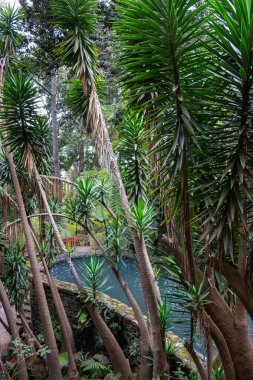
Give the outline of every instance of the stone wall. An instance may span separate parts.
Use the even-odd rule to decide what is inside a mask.
[[[127,352],[131,365],[136,366],[138,362],[135,356],[129,356],[132,349],[138,345],[139,331],[138,324],[134,317],[132,309],[119,301],[111,298],[105,294],[101,294],[100,306],[101,312],[106,322],[113,332],[123,349]],[[101,349],[98,345],[99,340],[91,321],[87,327],[80,329],[78,326],[78,314],[81,309],[85,314],[84,304],[80,298],[78,290],[76,286],[72,284],[55,280],[58,289],[71,325],[72,327],[77,349],[86,352],[94,353]],[[195,368],[192,361],[184,347],[182,340],[173,333],[167,332],[167,339],[172,343],[175,348],[175,355],[172,361],[172,365],[181,364],[187,372]],[[37,298],[32,287],[31,296],[31,308],[33,329],[37,333],[41,331]],[[49,307],[51,314],[56,316],[56,313],[50,289],[45,276],[43,275],[44,286]]]

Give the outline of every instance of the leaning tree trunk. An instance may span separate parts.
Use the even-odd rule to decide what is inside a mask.
[[[252,366],[253,349],[252,342],[249,336],[247,321],[244,320],[240,321],[237,320],[227,304],[214,286],[210,288],[210,284],[206,281],[205,288],[203,289],[209,290],[208,299],[211,303],[205,305],[206,312],[210,319],[219,330],[227,345],[237,379],[244,380],[253,379],[253,364]],[[175,259],[185,277],[184,253],[181,248],[171,242],[168,238],[164,237],[163,240],[173,253]],[[199,280],[201,282],[204,278],[203,274],[196,265],[195,270]],[[216,339],[215,335],[212,335],[212,339]],[[219,339],[220,344],[223,342]]]
[[[116,339],[100,315],[95,306],[91,302],[86,302],[85,304],[93,322],[102,340],[106,350],[111,360],[114,371],[122,375],[122,380],[132,380],[132,374],[130,365]],[[37,184],[42,198],[44,203],[45,208],[54,231],[55,237],[60,247],[66,256],[66,261],[70,271],[80,291],[85,292],[81,281],[72,263],[62,239],[48,203],[46,195],[42,185],[41,178],[35,166],[34,171]]]
[[[160,293],[156,282],[154,276],[151,264],[148,255],[144,239],[140,238],[132,227],[133,223],[131,215],[131,210],[120,173],[116,158],[114,154],[108,131],[105,122],[95,86],[93,85],[90,89],[89,100],[88,119],[93,124],[91,129],[96,141],[96,148],[101,160],[105,162],[111,172],[114,176],[119,192],[123,209],[128,223],[138,262],[142,287],[147,308],[150,318],[152,334],[151,339],[154,343],[153,372],[153,377],[158,378],[160,375],[161,380],[168,378],[169,367],[165,350],[165,343],[161,333],[157,302],[160,298]],[[87,88],[87,81],[85,74],[80,74],[83,85],[84,95]]]
[[[73,334],[67,318],[66,313],[64,308],[57,288],[51,275],[44,258],[42,258],[43,265],[49,284],[54,303],[59,321],[64,343],[68,354],[68,380],[78,380],[79,376],[75,362],[74,351],[73,342],[71,345],[71,341],[73,341]],[[69,327],[71,331],[69,333]]]
[[[0,299],[2,303],[7,320],[11,335],[11,336],[13,340],[20,339],[13,311],[13,309],[10,304],[8,297],[5,291],[5,289],[1,280],[0,281]],[[19,380],[29,380],[25,360],[23,354],[20,352],[17,356],[17,376]]]
[[[57,73],[56,69],[52,69],[51,74],[51,117],[52,133],[53,151],[54,169],[54,173],[56,177],[60,177],[60,163],[59,159],[58,138],[58,134],[57,113],[57,77],[56,73]]]
[[[19,211],[25,237],[26,244],[32,272],[35,291],[39,301],[39,312],[46,345],[47,345],[50,351],[47,356],[47,360],[49,373],[49,380],[61,380],[61,369],[56,342],[49,311],[46,298],[40,273],[35,251],[34,246],[23,199],[14,161],[8,145],[8,141],[6,141],[5,151],[11,174],[13,188],[16,196],[18,209]],[[2,93],[6,64],[9,59],[8,53],[1,62],[0,71],[0,81],[1,99],[2,97]]]
[[[106,260],[114,274],[118,282],[125,294],[134,312],[135,317],[138,323],[139,328],[140,332],[140,339],[141,359],[141,363],[139,373],[139,380],[147,380],[152,378],[152,368],[149,363],[147,359],[151,349],[151,344],[149,334],[144,317],[141,311],[139,306],[136,301],[127,284],[123,279],[114,264],[110,257],[108,256],[99,240],[94,235],[87,227],[86,229],[87,231],[96,243]]]
[[[38,300],[40,317],[46,345],[47,345],[50,351],[47,356],[47,360],[49,373],[49,380],[61,380],[61,369],[59,359],[58,351],[53,328],[45,294],[42,280],[37,260],[32,237],[28,220],[26,213],[23,199],[19,182],[17,175],[14,161],[8,147],[6,147],[6,154],[11,173],[13,187],[15,192],[19,211],[25,237],[27,250],[31,266],[31,268],[35,290]]]

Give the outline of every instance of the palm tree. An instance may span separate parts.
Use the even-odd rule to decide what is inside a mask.
[[[61,379],[61,369],[59,361],[57,346],[51,321],[42,281],[36,257],[33,241],[28,222],[26,212],[22,195],[14,161],[7,142],[5,150],[11,172],[13,187],[15,191],[17,203],[22,223],[25,236],[27,249],[31,265],[35,290],[40,301],[39,303],[40,309],[40,316],[46,343],[51,352],[47,355],[48,362],[49,374],[49,378],[54,380]],[[1,50],[2,58],[0,68],[0,84],[1,98],[6,72],[11,58],[15,53],[20,41],[20,36],[19,32],[21,25],[21,14],[13,8],[9,7],[1,9],[0,20],[1,42]]]
[[[160,297],[149,259],[144,238],[143,236],[138,236],[135,230],[131,228],[132,224],[131,210],[122,180],[116,159],[114,154],[98,97],[96,86],[97,73],[96,56],[96,49],[91,39],[92,34],[95,30],[96,17],[94,12],[95,2],[92,0],[80,1],[82,0],[60,0],[54,2],[54,10],[56,22],[67,35],[66,40],[59,46],[59,53],[62,57],[63,62],[74,69],[78,78],[82,81],[83,92],[89,99],[86,116],[86,128],[95,137],[97,152],[102,162],[106,163],[110,171],[114,176],[120,195],[123,208],[130,227],[132,237],[136,253],[138,260],[141,280],[151,324],[152,333],[154,365],[153,368],[153,377],[167,377],[168,365],[165,350],[165,346],[161,334],[157,303],[157,299]]]
[[[164,242],[175,259],[185,279],[194,284],[196,275],[200,281],[204,280],[206,291],[211,286],[208,297],[209,301],[204,307],[211,334],[218,347],[226,375],[233,366],[236,378],[245,379],[252,375],[253,367],[249,358],[253,356],[252,343],[248,332],[246,309],[252,317],[252,297],[249,293],[248,284],[252,285],[251,270],[251,256],[249,245],[251,238],[249,229],[252,206],[252,167],[250,142],[252,134],[252,69],[253,65],[252,24],[253,1],[239,2],[234,0],[210,1],[199,1],[161,0],[143,0],[139,1],[125,0],[119,10],[121,14],[116,26],[120,49],[119,63],[121,67],[120,83],[129,107],[148,112],[155,127],[152,136],[155,154],[159,151],[161,187],[166,196],[168,236],[164,238]],[[220,272],[227,280],[237,295],[236,312],[228,306],[222,295],[222,290],[215,280],[215,272]],[[247,355],[243,355],[243,347],[247,347]],[[238,329],[233,330],[234,323]]]

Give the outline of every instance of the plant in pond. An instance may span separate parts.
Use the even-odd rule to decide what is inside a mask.
[[[90,258],[84,259],[81,265],[82,271],[83,272],[81,276],[84,286],[90,290],[87,296],[87,299],[92,302],[96,303],[98,298],[98,291],[103,291],[107,290],[106,284],[108,280],[108,277],[104,277],[106,273],[104,267],[105,261],[99,259],[97,255],[95,255]]]
[[[162,336],[165,338],[165,334],[168,329],[172,326],[172,319],[171,315],[172,311],[172,307],[170,303],[169,303],[167,299],[166,299],[161,302],[158,299],[158,311],[160,322]]]

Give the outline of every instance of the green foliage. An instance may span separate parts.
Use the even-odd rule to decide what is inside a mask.
[[[1,6],[0,11],[0,52],[1,56],[7,55],[11,56],[15,53],[21,42],[21,35],[20,31],[22,23],[22,13],[14,6],[12,7],[9,5],[6,7]]]
[[[148,203],[143,201],[142,199],[138,199],[138,202],[132,206],[132,210],[131,215],[133,220],[132,222],[132,226],[140,236],[143,236],[148,238],[150,235],[154,230],[154,211],[152,207],[148,205]]]
[[[78,329],[81,330],[82,330],[90,326],[91,325],[91,321],[89,316],[85,311],[84,313],[81,309],[78,313],[77,318],[78,316]]]
[[[160,322],[161,335],[165,337],[166,332],[172,325],[172,319],[171,315],[172,311],[172,308],[170,304],[167,299],[164,299],[162,302],[158,301],[158,314]]]
[[[59,45],[58,52],[61,57],[64,64],[68,65],[75,70],[78,76],[87,76],[89,80],[93,81],[96,76],[96,61],[97,55],[95,46],[91,38],[91,34],[95,32],[96,18],[94,12],[95,8],[95,4],[94,0],[56,0],[53,5],[55,22],[64,32],[68,30],[68,35],[64,41]]]
[[[81,265],[82,272],[83,272],[81,276],[83,283],[86,288],[90,290],[90,292],[87,297],[92,302],[96,303],[98,297],[97,292],[100,291],[104,291],[109,288],[106,285],[108,279],[108,277],[105,277],[105,270],[104,268],[105,260],[101,260],[95,255],[90,258],[84,259]]]
[[[132,342],[132,343],[127,346],[126,350],[126,354],[130,356],[131,357],[137,358],[140,354],[140,347],[139,342],[135,341]]]
[[[112,374],[110,362],[108,358],[105,355],[97,354],[92,357],[89,354],[85,356],[79,356],[78,361],[78,365],[82,373],[86,375],[91,379],[96,378],[104,378],[107,374]]]
[[[215,380],[225,380],[225,376],[224,371],[222,365],[217,366],[219,367],[213,369],[212,374],[212,379]]]
[[[3,96],[4,109],[1,113],[1,119],[4,120],[3,128],[7,135],[8,143],[13,153],[17,154],[30,175],[33,168],[33,158],[38,163],[38,167],[48,169],[50,155],[48,143],[48,131],[45,119],[39,116],[37,112],[39,99],[37,91],[30,76],[20,70],[10,72],[7,76],[5,82]]]
[[[7,247],[4,257],[4,261],[2,277],[6,289],[10,300],[15,306],[19,311],[28,295],[28,293],[30,286],[28,276],[29,272],[26,259],[23,254],[20,246],[17,242],[16,244],[12,244]]]
[[[107,226],[107,252],[113,259],[116,265],[118,266],[122,254],[123,254],[127,251],[129,244],[129,243],[126,237],[126,228],[122,222],[120,221],[118,217],[117,217],[111,221]]]
[[[144,117],[141,115],[135,113],[123,115],[122,123],[119,128],[119,138],[117,142],[117,149],[120,154],[120,161],[121,173],[129,200],[137,203],[138,199],[141,198],[145,201],[147,199],[149,175],[150,174],[149,163],[147,158],[146,139],[146,134],[145,130]]]
[[[82,117],[86,114],[88,105],[88,100],[83,91],[83,86],[81,80],[77,79],[73,79],[71,82],[71,85],[68,92],[66,100],[67,105],[69,106],[74,116],[78,117]]]

